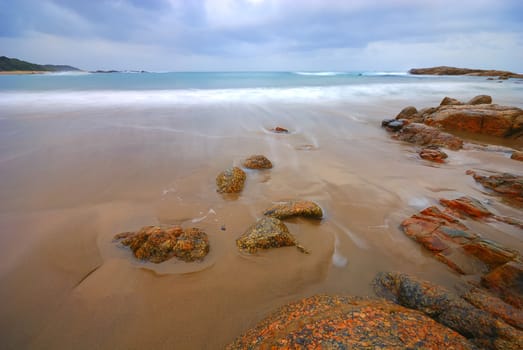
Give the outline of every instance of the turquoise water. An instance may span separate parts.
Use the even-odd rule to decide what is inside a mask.
[[[184,72],[169,73],[61,73],[53,74],[0,76],[0,108],[36,108],[65,106],[72,107],[129,105],[181,105],[233,103],[269,103],[273,102],[288,103],[374,103],[388,99],[401,99],[415,102],[420,99],[434,101],[440,101],[445,95],[465,100],[477,94],[491,94],[497,103],[520,101],[523,94],[522,80],[511,80],[502,82],[481,77],[467,77],[459,76],[451,77],[411,75],[401,72]]]

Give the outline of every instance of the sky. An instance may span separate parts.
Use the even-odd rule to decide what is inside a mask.
[[[519,0],[88,0],[0,0],[0,54],[42,64],[68,64],[87,70],[106,69],[164,71],[405,71],[410,68],[446,65],[459,67],[500,69],[523,72],[523,1]]]

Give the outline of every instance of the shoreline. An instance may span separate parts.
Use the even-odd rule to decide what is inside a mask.
[[[41,74],[51,73],[53,72],[45,71],[0,71],[0,75],[24,75]]]

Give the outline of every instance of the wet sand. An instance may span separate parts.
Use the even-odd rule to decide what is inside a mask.
[[[486,194],[465,171],[472,168],[521,173],[521,163],[509,159],[507,153],[476,150],[449,151],[448,164],[437,165],[418,159],[415,146],[395,141],[379,127],[381,119],[393,116],[411,101],[400,98],[368,104],[228,104],[162,108],[91,108],[66,112],[13,112],[0,120],[0,257],[0,298],[1,302],[0,337],[4,348],[138,349],[142,348],[219,349],[283,303],[317,293],[374,295],[370,283],[376,272],[397,270],[410,273],[459,291],[471,277],[462,278],[431,257],[399,230],[398,225],[404,218],[442,199],[466,194],[488,202],[489,207],[498,214],[518,217],[521,212]],[[176,224],[199,227],[208,233],[212,249],[204,262],[189,264],[173,259],[158,265],[136,261],[130,251],[112,242],[113,234],[155,224]],[[312,254],[306,255],[291,247],[263,251],[250,257],[237,251],[234,240],[275,201],[294,198],[314,200],[322,206],[326,217],[322,220],[291,219],[287,227]],[[216,174],[253,154],[265,154],[274,164],[273,170],[247,171],[246,187],[239,196],[224,196],[215,192]],[[481,234],[523,252],[523,238],[519,230],[500,223],[481,226]],[[289,128],[290,134],[273,134],[267,130],[278,125]],[[428,106],[439,102],[421,98],[415,105]]]

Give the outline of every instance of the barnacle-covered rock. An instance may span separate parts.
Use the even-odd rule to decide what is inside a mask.
[[[316,295],[284,306],[271,315],[227,346],[227,350],[244,349],[474,349],[475,347],[463,337],[419,312],[382,300],[343,296]]]
[[[265,249],[289,246],[296,246],[301,251],[307,253],[307,251],[302,246],[298,244],[294,236],[289,231],[286,225],[278,219],[270,217],[263,217],[247,229],[245,233],[240,236],[236,241],[237,247],[241,250],[251,253],[256,253],[258,249]]]
[[[246,179],[246,175],[244,171],[238,167],[234,167],[225,170],[219,174],[216,179],[217,192],[222,193],[238,193],[242,191]]]
[[[124,246],[129,246],[136,258],[156,263],[160,263],[169,259],[175,256],[182,260],[189,262],[203,259],[209,251],[209,245],[208,238],[206,233],[196,228],[191,228],[184,231],[181,227],[177,226],[166,227],[154,226],[146,226],[136,232],[128,232],[117,234],[114,239],[121,242]]]
[[[263,215],[282,219],[297,216],[307,217],[321,219],[323,215],[323,211],[319,205],[311,201],[304,201],[299,200],[295,201],[290,201],[280,202],[265,210]]]
[[[245,168],[254,169],[269,169],[273,166],[270,160],[264,156],[262,155],[253,155],[248,158],[242,163]]]
[[[426,314],[438,322],[456,331],[481,347],[487,349],[520,349],[523,345],[523,333],[517,329],[504,322],[495,315],[474,306],[455,294],[442,287],[406,274],[394,272],[379,273],[374,280],[374,287],[377,294],[406,307],[418,310]]]

